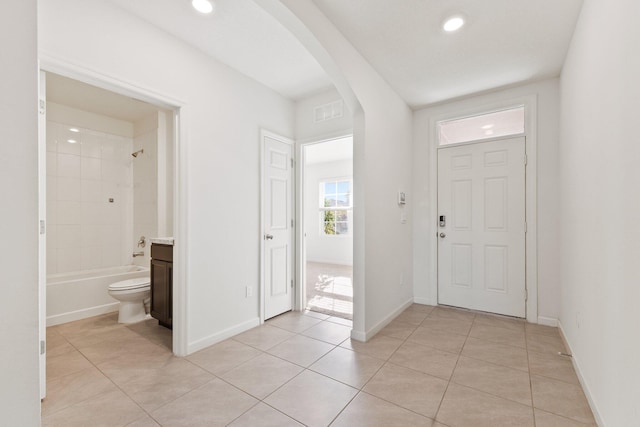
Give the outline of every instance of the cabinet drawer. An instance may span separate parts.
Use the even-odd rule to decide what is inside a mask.
[[[152,244],[151,249],[151,258],[154,259],[172,262],[173,260],[173,246],[170,245]]]

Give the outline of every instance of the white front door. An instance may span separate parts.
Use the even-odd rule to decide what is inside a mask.
[[[525,137],[507,139],[438,149],[438,302],[442,304],[525,318],[526,293],[525,274]]]
[[[293,247],[293,215],[294,211],[293,194],[293,141],[263,131],[262,140],[262,243],[262,283],[264,307],[264,320],[268,319],[292,309],[293,303],[294,254]]]

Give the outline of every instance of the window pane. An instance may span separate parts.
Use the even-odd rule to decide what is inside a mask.
[[[338,221],[348,221],[348,211],[344,210],[340,211],[335,211],[335,220]]]
[[[336,234],[335,225],[335,223],[331,222],[325,222],[324,225],[324,234],[328,235],[332,235]]]
[[[347,234],[349,233],[348,224],[349,223],[343,222],[337,222],[336,225],[335,234],[342,235]]]
[[[516,135],[524,133],[525,129],[525,114],[524,107],[517,108],[455,120],[438,122],[439,141],[439,145],[445,145],[487,139],[511,135]]]
[[[342,207],[349,207],[350,205],[350,195],[348,194],[341,194],[337,196],[337,206]]]
[[[336,182],[325,182],[324,185],[324,194],[327,195],[337,194],[336,187]]]
[[[340,193],[350,193],[351,191],[351,185],[350,181],[341,181],[337,183],[337,192]]]
[[[335,197],[336,196],[325,196],[324,203],[324,207],[336,207],[337,205],[337,201]]]

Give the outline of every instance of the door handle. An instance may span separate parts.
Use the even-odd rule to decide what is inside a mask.
[[[441,238],[447,237],[446,236],[446,234],[442,232],[439,234],[440,239]]]
[[[265,234],[264,238],[266,239],[264,240],[272,240],[274,236],[270,234]]]

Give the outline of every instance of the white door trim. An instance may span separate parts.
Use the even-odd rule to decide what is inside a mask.
[[[431,267],[430,287],[431,303],[436,304],[438,292],[437,257],[438,252],[437,221],[437,200],[438,178],[437,162],[438,138],[437,123],[441,121],[482,114],[494,111],[502,110],[521,105],[525,105],[525,130],[527,163],[525,168],[526,192],[526,204],[525,215],[527,224],[526,243],[526,285],[528,297],[526,303],[526,318],[528,322],[538,323],[538,292],[537,269],[537,95],[524,96],[464,109],[456,108],[456,104],[452,104],[447,112],[432,116],[429,120],[429,128],[430,142],[429,146],[430,184],[429,188],[430,196],[430,217],[429,228],[431,257],[430,261]],[[484,142],[489,140],[480,140]]]
[[[40,51],[39,58],[41,70],[51,72],[127,96],[135,98],[174,112],[174,200],[173,204],[174,218],[174,237],[176,242],[174,247],[173,330],[173,353],[178,356],[186,356],[188,352],[188,324],[187,320],[188,306],[188,275],[186,266],[188,258],[188,229],[187,220],[188,216],[187,189],[187,130],[186,126],[189,107],[186,102],[158,92],[82,66],[52,55]]]
[[[299,274],[296,262],[298,255],[298,247],[296,238],[298,226],[296,203],[297,186],[295,170],[296,158],[295,142],[291,139],[269,131],[261,128],[259,141],[260,147],[260,232],[259,236],[260,242],[260,305],[259,313],[261,325],[265,322],[265,259],[265,241],[263,237],[265,234],[265,216],[263,199],[265,187],[264,178],[264,162],[265,158],[264,145],[264,139],[268,137],[291,146],[292,160],[294,163],[291,174],[292,189],[291,193],[294,219],[294,228],[292,231],[292,248],[291,252],[293,273],[291,277],[294,278],[294,283],[292,295],[292,309],[296,310],[297,302],[300,298],[300,281],[298,280]]]
[[[40,223],[39,238],[39,297],[38,301],[39,307],[39,336],[40,342],[39,346],[40,378],[40,400],[46,398],[46,271],[47,259],[46,242],[47,237],[46,230],[49,226],[46,222],[47,215],[46,210],[47,206],[46,201],[46,89],[46,75],[43,71],[39,71],[39,86],[38,90],[39,94],[38,105],[39,112],[38,119],[38,157],[39,219]]]

